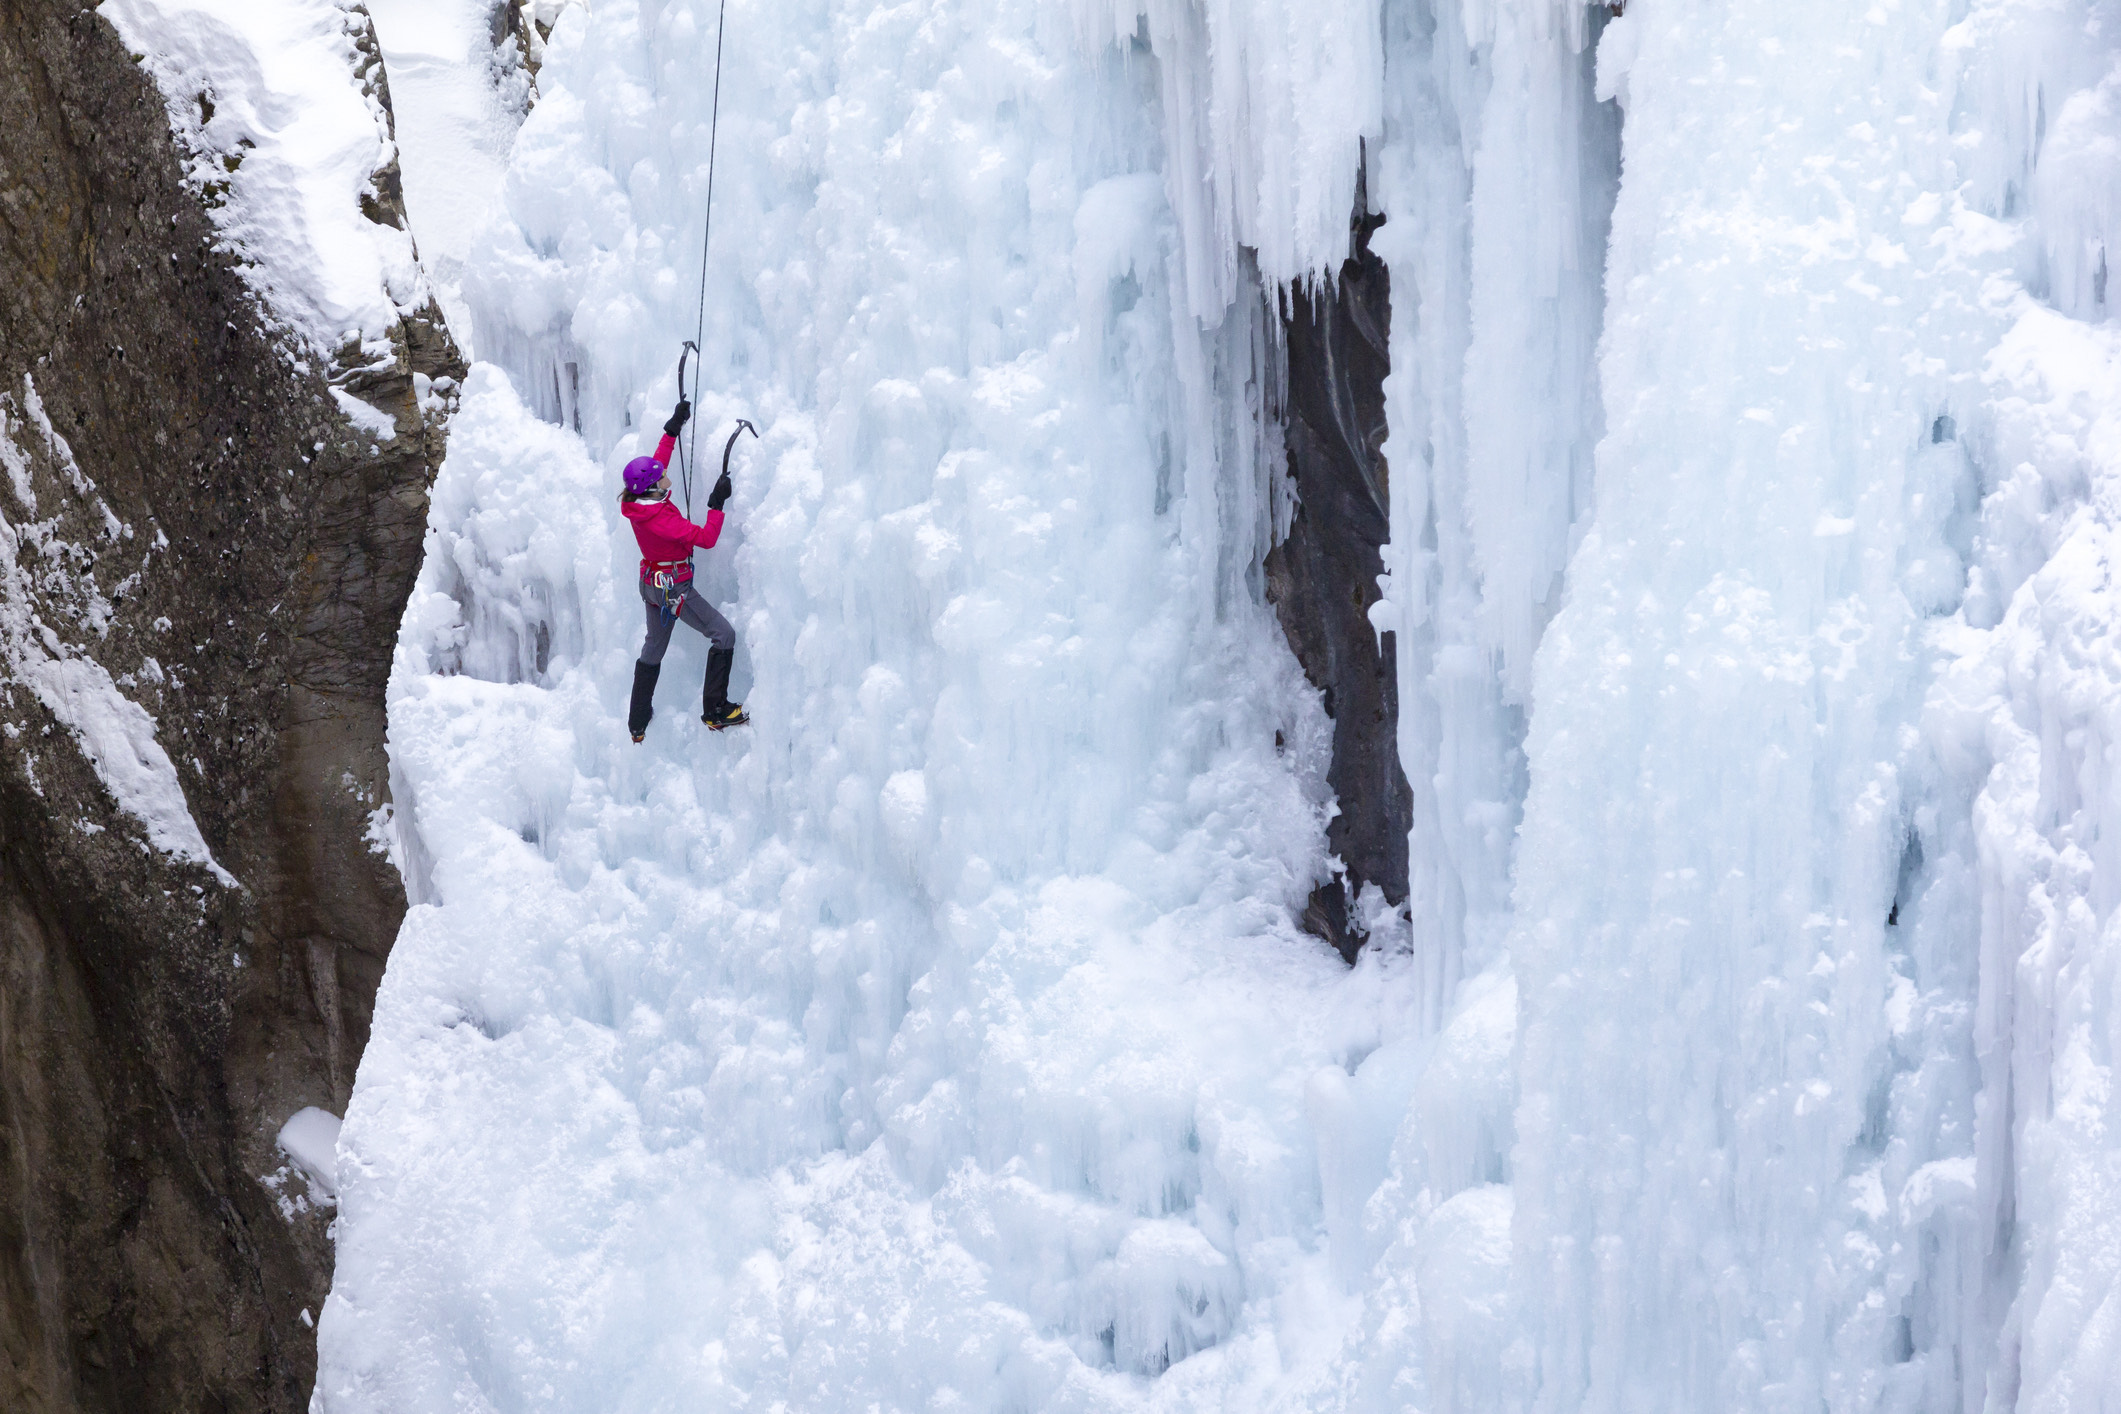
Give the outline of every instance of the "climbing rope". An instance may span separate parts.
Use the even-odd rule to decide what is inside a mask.
[[[709,154],[698,307],[695,338],[684,345],[691,353],[698,354],[704,334],[704,318],[712,224],[713,195],[718,141],[719,96],[722,68],[727,0],[721,0],[718,17],[714,83],[712,91]],[[690,519],[691,465],[696,456],[697,422],[688,425],[686,441],[679,447],[686,517]],[[684,383],[685,354],[681,352],[679,376],[679,395],[696,403],[697,399],[688,395]],[[698,392],[699,370],[695,366],[693,395]],[[726,474],[727,452],[725,448],[724,469]],[[737,435],[732,433],[731,446]]]

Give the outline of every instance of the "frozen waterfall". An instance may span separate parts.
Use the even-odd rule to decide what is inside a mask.
[[[2121,4],[2111,0],[1628,0],[1624,10],[1552,0],[934,0],[728,4],[698,456],[747,416],[729,529],[700,580],[738,629],[746,731],[713,735],[694,720],[704,645],[679,632],[644,746],[622,726],[641,616],[615,472],[653,443],[696,321],[716,0],[537,0],[541,68],[495,201],[481,5],[461,0],[422,73],[463,134],[404,132],[405,187],[476,347],[389,689],[397,855],[412,894],[338,1146],[337,1284],[320,1322],[319,1414],[644,1410],[2031,1411],[2121,1411],[2121,930],[2120,345],[2105,299],[2121,204]],[[1399,754],[1415,798],[1406,911],[1364,894],[1370,943],[1352,970],[1296,921],[1328,858],[1330,721],[1263,599],[1260,564],[1292,510],[1276,413],[1280,292],[1337,270],[1361,189],[1392,281],[1387,575],[1372,622],[1397,640]]]

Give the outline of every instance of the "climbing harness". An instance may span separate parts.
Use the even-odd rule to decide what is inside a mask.
[[[691,583],[690,579],[680,579],[672,572],[677,566],[688,565],[689,561],[652,562],[654,569],[650,582],[662,596],[659,611],[665,624],[673,624],[681,614],[684,603],[689,594]],[[670,594],[674,588],[678,591],[674,597]]]

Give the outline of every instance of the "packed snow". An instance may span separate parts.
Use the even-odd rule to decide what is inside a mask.
[[[463,394],[389,688],[396,844],[412,897],[336,1152],[338,1273],[319,1327],[318,1411],[736,1409],[2109,1410],[2121,1383],[2121,1202],[2111,1070],[2120,1040],[2110,759],[2121,721],[2108,563],[2121,501],[2121,351],[2106,311],[2121,13],[2090,0],[1578,6],[1549,1],[729,5],[696,456],[748,416],[728,531],[699,581],[739,630],[748,729],[715,735],[696,722],[703,644],[677,636],[643,746],[622,725],[641,617],[616,468],[651,446],[697,315],[718,0],[560,6],[491,222],[462,238],[462,293],[481,358]],[[1293,922],[1326,860],[1328,722],[1262,601],[1257,564],[1289,511],[1272,415],[1273,287],[1332,272],[1364,163],[1392,285],[1391,526],[1378,628],[1398,636],[1401,757],[1417,794],[1408,921],[1372,912],[1373,943],[1352,971]],[[476,143],[433,142],[434,183]],[[471,42],[453,92],[488,72]]]
[[[328,1200],[336,1192],[336,1144],[341,1125],[339,1118],[320,1108],[312,1106],[297,1111],[283,1124],[276,1137],[276,1145],[304,1174],[312,1192]]]
[[[508,151],[526,105],[529,83],[513,55],[493,44],[494,0],[367,0],[388,73],[408,218],[419,243],[419,255],[458,346],[475,357],[471,317],[461,292],[470,243],[498,205]]]

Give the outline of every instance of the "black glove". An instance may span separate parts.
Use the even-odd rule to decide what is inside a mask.
[[[689,419],[692,411],[689,401],[681,398],[670,417],[664,425],[663,431],[666,436],[677,437]]]
[[[712,511],[720,511],[733,493],[733,485],[729,474],[725,471],[718,479],[713,488],[708,499],[708,508]]]

